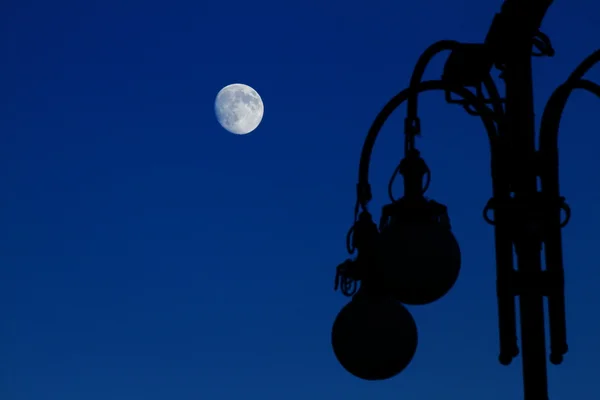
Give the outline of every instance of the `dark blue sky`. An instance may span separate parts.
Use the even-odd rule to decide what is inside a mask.
[[[450,294],[433,305],[410,308],[419,327],[420,344],[412,364],[395,379],[375,383],[360,381],[339,367],[330,346],[330,325],[347,299],[332,289],[335,266],[347,257],[344,240],[352,219],[359,154],[366,132],[381,107],[407,84],[417,58],[428,45],[440,39],[481,42],[502,1],[454,0],[341,2],[317,1],[149,1],[107,0],[102,2],[7,0],[0,7],[0,184],[3,189],[0,211],[0,397],[8,400],[303,399],[501,399],[522,397],[520,357],[509,367],[499,366],[492,228],[480,216],[491,191],[486,135],[480,122],[456,106],[446,105],[440,93],[422,95],[420,111],[423,135],[417,144],[433,172],[429,196],[448,205],[454,230],[463,252],[462,274]],[[562,190],[573,210],[573,220],[564,231],[569,348],[564,364],[549,370],[552,399],[592,398],[600,394],[597,381],[600,328],[598,317],[600,190],[596,181],[600,102],[589,93],[574,93],[564,115],[561,133]],[[537,119],[549,94],[585,56],[600,46],[600,6],[596,0],[557,0],[548,13],[542,29],[553,41],[557,56],[534,60]],[[213,102],[219,88],[238,81],[256,88],[266,104],[262,125],[248,136],[236,136],[221,129],[214,116]],[[401,155],[403,106],[383,129],[373,156],[372,175],[374,216],[386,201],[386,183]],[[445,56],[438,57],[428,70],[428,78],[439,78]],[[600,82],[600,65],[587,76]]]

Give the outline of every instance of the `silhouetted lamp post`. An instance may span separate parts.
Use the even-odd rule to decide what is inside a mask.
[[[507,366],[519,353],[516,328],[515,297],[519,298],[524,391],[526,400],[548,400],[546,364],[545,316],[543,298],[547,297],[550,334],[550,362],[560,364],[567,351],[561,229],[569,220],[570,210],[559,191],[559,178],[557,138],[560,118],[569,95],[575,88],[584,88],[600,97],[600,86],[584,79],[583,75],[600,59],[600,50],[588,57],[552,95],[544,110],[537,149],[534,121],[531,56],[553,56],[554,52],[548,37],[538,30],[551,0],[506,0],[493,21],[484,43],[437,42],[426,50],[419,59],[408,87],[389,101],[372,124],[361,154],[354,223],[347,237],[348,252],[357,255],[338,266],[335,286],[352,299],[336,317],[332,331],[332,346],[337,359],[348,372],[362,379],[379,380],[393,377],[407,367],[417,350],[417,328],[411,315],[404,305],[424,305],[440,299],[452,288],[459,275],[461,258],[458,244],[452,233],[446,206],[424,197],[430,180],[430,171],[415,146],[415,139],[421,132],[417,110],[419,94],[428,91],[444,91],[447,102],[460,105],[470,114],[480,117],[488,134],[491,152],[492,197],[484,208],[483,217],[494,227],[495,235],[499,327],[500,363]],[[376,137],[389,115],[406,100],[407,104],[404,156],[389,185],[391,203],[383,207],[380,225],[374,223],[367,207],[372,195],[368,179],[370,158]],[[425,68],[435,54],[450,49],[441,80],[421,82]],[[404,182],[404,197],[395,200],[391,193],[391,185],[396,174],[402,175]],[[500,71],[505,85],[504,98],[499,92],[490,74],[493,67]]]

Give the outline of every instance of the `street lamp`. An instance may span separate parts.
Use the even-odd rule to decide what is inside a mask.
[[[499,327],[500,363],[507,366],[520,353],[517,341],[515,298],[519,298],[524,389],[525,400],[548,400],[544,308],[544,296],[548,302],[551,364],[560,364],[567,351],[561,229],[570,219],[570,210],[559,190],[558,146],[557,141],[560,119],[568,97],[574,89],[584,89],[600,97],[600,86],[583,78],[584,74],[600,60],[600,49],[589,56],[551,96],[544,110],[537,149],[534,121],[531,56],[554,56],[549,38],[538,29],[552,0],[506,0],[493,21],[484,43],[461,43],[454,41],[440,41],[429,47],[419,58],[408,87],[389,101],[372,124],[363,147],[360,161],[354,222],[347,237],[348,252],[357,256],[337,266],[335,288],[352,299],[337,316],[332,331],[332,346],[337,359],[348,372],[360,378],[370,380],[388,379],[406,368],[415,354],[418,340],[415,322],[404,305],[426,305],[443,297],[454,285],[460,270],[460,250],[452,232],[446,207],[424,196],[430,181],[430,171],[415,145],[415,138],[421,133],[418,115],[418,94],[428,91],[443,91],[447,102],[461,105],[469,114],[481,117],[489,139],[491,159],[492,195],[483,212],[484,219],[494,227],[495,239]],[[407,104],[404,157],[393,176],[403,175],[404,196],[396,200],[390,192],[391,203],[383,207],[378,227],[368,210],[371,193],[368,181],[370,157],[377,135],[390,114],[406,100]],[[422,82],[425,68],[434,56],[444,50],[450,50],[441,79]],[[498,69],[505,84],[504,98],[500,94],[490,73],[492,68]],[[544,251],[545,269],[541,266]]]

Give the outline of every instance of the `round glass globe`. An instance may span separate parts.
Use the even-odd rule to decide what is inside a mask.
[[[381,260],[383,267],[384,281],[389,291],[395,299],[405,304],[414,305],[429,304],[443,297],[454,285],[459,275],[461,263],[461,255],[458,243],[450,230],[437,224],[405,224],[396,226],[392,225],[385,228],[381,236]]]
[[[404,306],[390,298],[375,297],[362,293],[360,289],[352,300],[338,314],[332,327],[332,346],[336,357],[345,370],[357,377],[366,380],[385,380],[397,375],[409,365],[416,351],[418,339],[416,324],[411,314]]]

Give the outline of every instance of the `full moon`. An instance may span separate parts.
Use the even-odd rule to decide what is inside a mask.
[[[260,96],[252,87],[242,84],[237,83],[226,86],[220,90],[215,99],[215,113],[218,121],[223,128],[232,133],[239,135],[245,135],[255,130],[261,122],[264,112],[264,106]]]

